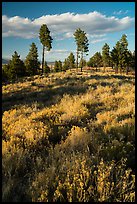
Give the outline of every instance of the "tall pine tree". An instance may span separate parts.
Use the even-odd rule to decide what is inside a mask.
[[[52,47],[51,43],[52,45],[52,40],[53,40],[51,36],[50,37],[50,32],[46,24],[43,24],[40,29],[39,32],[39,36],[40,42],[41,42],[43,46],[42,57],[42,72],[43,74],[44,66],[44,59],[45,49],[46,47],[46,51],[50,51]]]
[[[124,68],[125,70],[128,75],[128,64],[129,56],[128,47],[127,49],[128,45],[127,36],[124,34],[123,34],[120,40],[120,48],[119,53],[120,51],[119,58],[120,71],[121,73]]]
[[[110,48],[108,44],[106,42],[102,49],[102,56],[104,71],[105,71],[106,66],[109,66],[110,58],[109,52]]]
[[[78,59],[79,55],[81,56],[81,60],[83,61],[84,53],[86,53],[86,56],[88,51],[89,51],[88,48],[89,43],[88,45],[88,39],[85,32],[83,31],[79,28],[75,31],[74,35],[77,47],[76,56],[76,65],[78,69]],[[82,71],[82,66],[81,68],[81,73]]]
[[[115,71],[116,75],[118,72],[119,64],[120,50],[120,43],[118,40],[115,46],[116,47],[113,47],[112,51],[110,53],[111,59],[113,64],[114,64]]]
[[[119,69],[121,74],[125,69],[126,74],[128,74],[129,68],[130,65],[131,67],[131,63],[132,53],[127,49],[128,45],[127,36],[124,34],[123,34],[120,40],[116,43],[115,48],[114,46],[111,52],[111,56],[112,60],[115,65],[115,73],[119,73],[118,72]]]

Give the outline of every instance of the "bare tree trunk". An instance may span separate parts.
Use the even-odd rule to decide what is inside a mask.
[[[126,75],[128,75],[129,69],[130,68],[126,67]]]
[[[105,72],[106,67],[106,63],[104,61],[103,66],[103,72]]]
[[[76,69],[78,73],[78,47],[77,50],[76,55],[77,53],[76,60]]]
[[[44,56],[45,46],[43,44],[43,48],[42,59],[42,75],[44,71]]]
[[[118,66],[116,66],[115,69],[115,74],[119,73],[118,72]]]
[[[120,74],[122,74],[122,66],[120,66]]]
[[[118,64],[116,64],[115,69],[115,74],[119,73],[118,72]]]
[[[83,63],[83,51],[81,54],[81,59],[82,63],[81,67],[81,71],[82,73]]]

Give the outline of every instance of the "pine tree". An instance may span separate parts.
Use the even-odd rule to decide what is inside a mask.
[[[91,67],[95,67],[95,62],[93,56],[92,56],[87,63],[87,66]]]
[[[75,58],[73,53],[71,51],[70,56],[69,54],[67,61],[68,59],[69,69],[76,67],[75,66]]]
[[[131,69],[135,71],[135,51],[133,51],[131,61]]]
[[[84,57],[84,53],[86,53],[86,56],[88,51],[89,51],[88,48],[88,44],[89,46],[88,41],[88,37],[87,39],[86,34],[83,30],[80,36],[80,40],[81,44],[80,45],[81,57],[81,61],[82,63],[84,62],[84,58],[82,57]],[[84,65],[83,63],[82,65],[81,67],[81,71],[82,73],[82,69]]]
[[[98,67],[100,70],[100,66],[102,65],[102,57],[100,52],[96,52],[93,57],[94,61],[93,59],[94,63],[94,64],[96,68],[96,72]]]
[[[102,65],[102,57],[100,52],[96,52],[89,60],[87,63],[88,66],[92,67],[96,67],[96,72],[98,67],[99,69]]]
[[[59,72],[59,66],[58,61],[55,61],[54,68],[55,72]]]
[[[2,82],[6,82],[11,79],[10,68],[9,64],[6,64],[2,66]]]
[[[62,70],[65,71],[68,69],[69,69],[69,62],[67,57],[64,61],[64,63],[62,67]]]
[[[127,50],[125,52],[124,60],[123,58],[123,63],[125,67],[126,71],[125,69],[127,76],[130,69],[132,62],[132,55],[131,51]]]
[[[44,71],[44,73],[50,73],[50,68],[45,60]]]
[[[12,56],[12,58],[9,63],[9,74],[11,79],[18,79],[16,78],[24,76],[26,75],[26,71],[24,63],[20,58],[20,54],[19,56],[18,53],[17,54],[16,50]]]
[[[59,59],[58,64],[59,71],[62,71],[62,63]]]
[[[25,61],[26,71],[27,71],[27,75],[29,75],[29,76],[38,74],[38,69],[39,71],[40,64],[38,60],[38,51],[36,46],[35,43],[33,43],[30,45],[30,49]]]
[[[124,34],[123,34],[120,40],[120,48],[119,61],[120,69],[121,73],[124,67],[126,71],[126,74],[128,74],[128,62],[129,56],[128,47],[127,49],[128,45],[127,36]]]
[[[74,35],[77,47],[76,56],[76,65],[78,69],[78,58],[80,54],[81,58],[82,60],[84,56],[84,53],[86,53],[89,51],[88,48],[89,43],[88,45],[88,40],[85,32],[83,31],[79,28],[75,31]],[[82,66],[81,68],[81,73],[82,71]]]
[[[119,64],[120,50],[120,43],[118,40],[115,46],[115,48],[114,46],[111,52],[110,53],[110,57],[111,55],[112,62],[114,65],[115,69],[115,73],[118,73]]]
[[[40,41],[41,42],[43,46],[42,57],[42,72],[43,74],[44,65],[44,61],[45,47],[47,51],[50,51],[52,47],[51,44],[52,44],[52,40],[53,40],[51,36],[50,37],[50,32],[46,24],[43,24],[40,29],[39,33],[39,37]]]
[[[75,31],[74,35],[77,47],[76,54],[76,67],[78,70],[78,62],[80,47],[80,35],[82,30],[79,28]]]
[[[106,66],[108,66],[110,61],[110,57],[109,52],[110,48],[108,44],[106,42],[102,49],[102,56],[104,71],[105,71]]]
[[[79,68],[83,68],[83,66],[86,66],[86,60],[85,59],[81,59],[79,63]]]

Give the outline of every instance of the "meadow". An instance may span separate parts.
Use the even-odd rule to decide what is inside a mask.
[[[31,77],[24,77],[13,83],[6,84],[2,86],[2,201],[23,202],[27,201],[32,202],[135,202],[135,75],[115,74],[110,68],[105,71],[91,72],[90,71],[76,72],[76,70],[67,70],[66,72],[50,73],[42,76],[38,75]]]

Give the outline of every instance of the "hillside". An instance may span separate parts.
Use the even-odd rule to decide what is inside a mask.
[[[135,101],[135,77],[131,75],[121,75],[110,72],[83,72],[67,71],[67,72],[51,73],[46,76],[38,76],[24,78],[19,81],[2,87],[2,126],[3,130],[2,135],[3,142],[2,143],[2,174],[3,179],[2,182],[3,201],[19,202],[19,201],[42,202],[117,202],[135,202]]]

